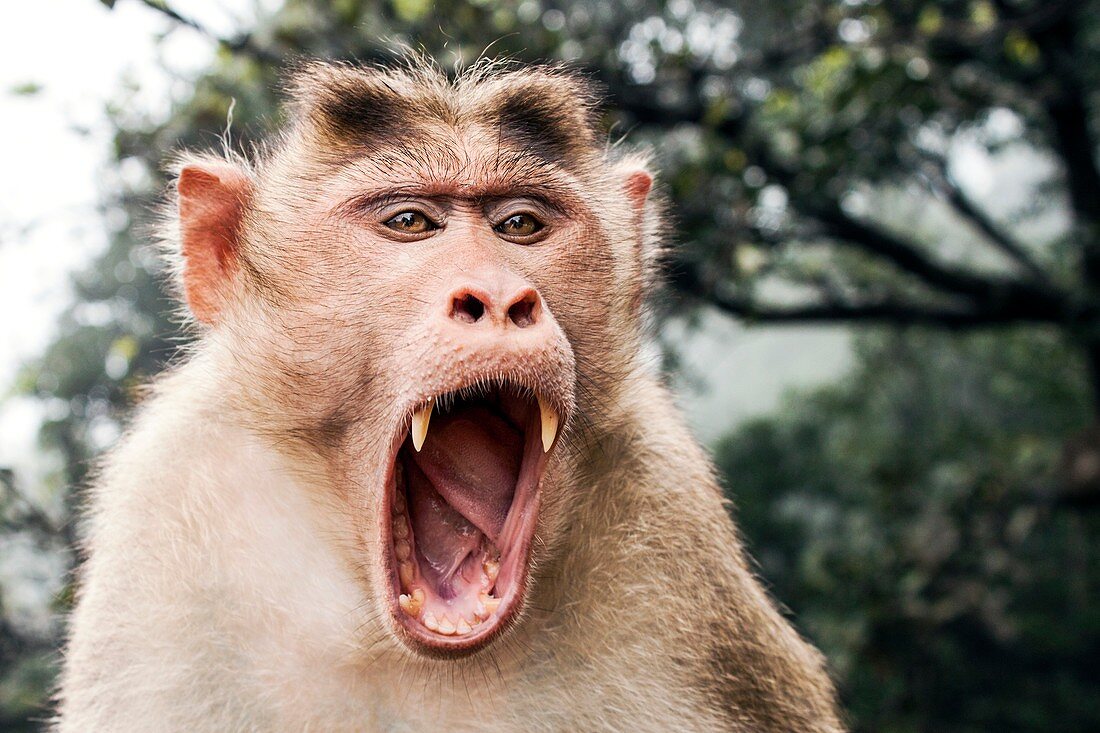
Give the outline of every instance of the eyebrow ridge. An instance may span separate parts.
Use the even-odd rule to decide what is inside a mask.
[[[353,196],[337,206],[337,210],[351,214],[380,209],[390,205],[419,199],[423,200],[455,202],[467,202],[479,207],[484,207],[494,202],[509,199],[527,199],[552,209],[568,214],[574,211],[574,195],[557,190],[548,190],[547,186],[521,184],[484,187],[467,191],[458,190],[452,185],[433,185],[411,184],[406,187],[399,186],[376,192],[369,192]]]

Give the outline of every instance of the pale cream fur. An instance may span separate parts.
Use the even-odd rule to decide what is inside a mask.
[[[228,420],[218,392],[218,354],[208,352],[164,379],[97,484],[89,543],[95,550],[82,572],[83,597],[73,620],[60,731],[637,731],[729,729],[726,719],[711,710],[699,682],[708,667],[698,640],[710,619],[733,620],[745,610],[716,606],[706,578],[731,572],[751,587],[706,460],[681,423],[665,391],[648,375],[638,373],[611,429],[583,473],[594,478],[553,566],[539,567],[527,619],[498,647],[465,661],[427,661],[401,649],[375,617],[378,611],[335,548],[354,545],[341,510],[260,438]],[[758,594],[766,625],[760,641],[784,646],[816,667],[819,662]],[[836,721],[826,716],[814,730],[839,730]],[[828,716],[828,699],[816,702]]]

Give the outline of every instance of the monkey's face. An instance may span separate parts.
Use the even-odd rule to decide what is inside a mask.
[[[351,565],[358,571],[392,632],[415,652],[448,657],[478,650],[520,620],[533,561],[552,550],[572,507],[585,500],[584,465],[595,425],[603,424],[638,344],[637,297],[641,287],[640,212],[651,178],[634,167],[633,175],[592,161],[568,165],[502,139],[499,124],[419,126],[319,163],[318,145],[289,148],[270,162],[248,196],[237,281],[242,285],[219,311],[219,327],[234,337],[235,358],[253,377],[245,387],[258,424],[287,444],[306,445],[326,465],[324,490],[341,506],[354,538]],[[180,179],[181,217],[191,186]],[[202,212],[219,210],[205,201]]]
[[[373,527],[382,598],[399,635],[418,649],[436,653],[471,651],[501,632],[521,607],[546,468],[563,422],[574,412],[575,356],[571,345],[537,281],[532,254],[539,247],[554,247],[574,225],[556,202],[535,198],[529,190],[478,191],[470,182],[440,186],[438,181],[406,182],[352,199],[352,234],[378,267],[393,273],[382,290],[371,289],[378,302],[390,302],[395,319],[379,326],[389,344],[375,352],[376,364],[396,379],[375,377],[377,384],[389,383],[377,408],[390,416],[378,435],[384,439],[382,491],[368,499],[378,510]]]

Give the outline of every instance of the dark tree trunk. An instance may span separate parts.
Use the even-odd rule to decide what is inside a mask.
[[[1086,362],[1089,372],[1089,378],[1092,391],[1092,406],[1095,422],[1100,424],[1100,338],[1094,337],[1085,342],[1084,347]]]

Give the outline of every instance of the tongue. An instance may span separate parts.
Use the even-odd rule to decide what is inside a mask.
[[[422,560],[419,564],[421,571],[440,597],[446,599],[454,597],[456,593],[454,586],[455,577],[462,569],[465,562],[481,545],[482,533],[449,505],[439,494],[414,461],[407,461],[405,473],[408,491],[409,508],[417,552]]]
[[[522,459],[523,435],[506,420],[485,406],[475,405],[464,408],[456,414],[438,416],[420,453],[414,454],[413,459],[438,494],[456,511],[495,543],[498,538],[511,505]]]

